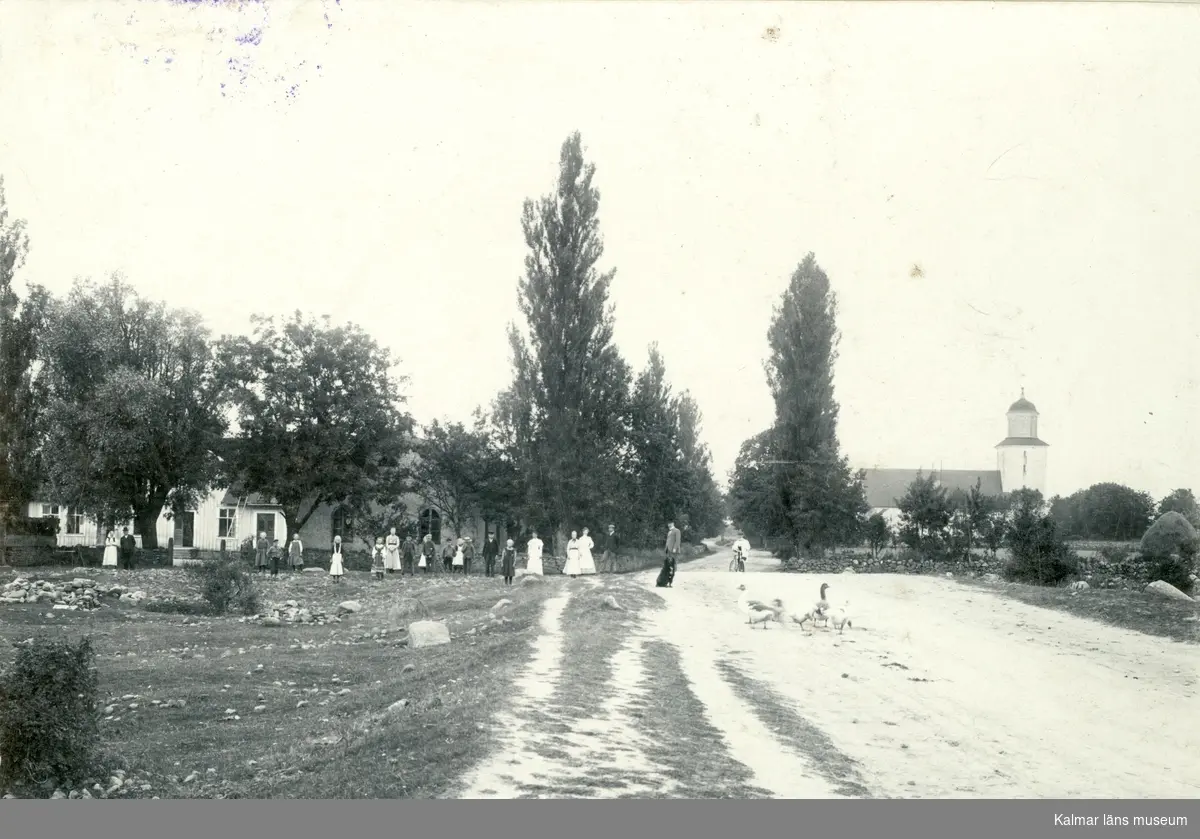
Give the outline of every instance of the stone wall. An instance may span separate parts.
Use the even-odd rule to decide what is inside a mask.
[[[866,550],[847,550],[831,553],[823,557],[798,559],[785,564],[785,569],[802,573],[840,573],[848,567],[859,573],[933,574],[947,572],[980,576],[988,574],[1002,575],[1009,559],[1008,551],[1003,549],[994,557],[985,552],[974,552],[969,563],[963,560],[933,562],[912,551],[888,549],[875,558]],[[1078,561],[1078,573],[1074,579],[1085,580],[1094,588],[1140,589],[1157,578],[1154,572],[1156,564],[1125,544],[1105,545],[1099,543],[1073,548]]]
[[[44,546],[33,547],[9,547],[5,552],[5,560],[10,567],[100,567],[103,560],[103,547],[83,547],[59,548]],[[135,553],[135,568],[168,567],[171,563],[166,549],[146,550],[138,549]]]

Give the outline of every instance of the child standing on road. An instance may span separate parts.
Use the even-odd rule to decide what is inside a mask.
[[[270,566],[270,576],[274,577],[278,577],[279,567],[283,553],[278,539],[274,539],[272,545],[267,552],[267,556]]]
[[[385,568],[384,563],[384,549],[382,537],[377,537],[373,554],[371,571],[375,579],[383,580]]]
[[[332,579],[335,583],[341,583],[344,572],[341,535],[337,535],[334,539],[333,551],[331,556],[329,574]]]
[[[502,571],[506,585],[511,585],[515,575],[516,550],[513,539],[507,541],[501,557]]]

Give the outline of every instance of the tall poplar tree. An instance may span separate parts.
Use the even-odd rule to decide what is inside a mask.
[[[525,479],[525,519],[559,535],[576,521],[594,521],[611,515],[625,435],[630,371],[613,342],[613,311],[608,295],[615,271],[600,271],[603,246],[598,217],[600,194],[594,184],[595,166],[585,161],[581,137],[576,131],[562,144],[557,185],[553,192],[523,204],[522,227],[526,244],[525,274],[519,283],[518,303],[526,323],[509,325],[514,382],[496,402],[497,419],[511,443],[513,458]]]
[[[775,404],[774,449],[777,461],[774,482],[785,532],[797,551],[819,550],[852,539],[858,518],[867,510],[860,476],[852,474],[845,458],[840,457],[837,433],[838,405],[834,396],[833,371],[840,335],[836,327],[837,301],[828,277],[809,252],[795,270],[775,312],[768,334],[770,355],[764,367]]]

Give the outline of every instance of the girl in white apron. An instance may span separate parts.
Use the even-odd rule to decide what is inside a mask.
[[[460,537],[457,541],[456,550],[452,560],[453,573],[464,573],[464,569],[465,557],[463,548],[464,540]]]
[[[339,535],[334,538],[333,550],[330,562],[329,575],[335,583],[341,583],[344,575],[344,569],[342,553],[342,543],[341,536]]]

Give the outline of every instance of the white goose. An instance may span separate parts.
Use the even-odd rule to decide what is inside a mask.
[[[761,624],[765,630],[767,622],[773,620],[778,621],[778,610],[756,599],[749,598],[745,585],[743,584],[738,586],[741,593],[738,600],[739,609],[748,617],[747,624],[754,625]]]

